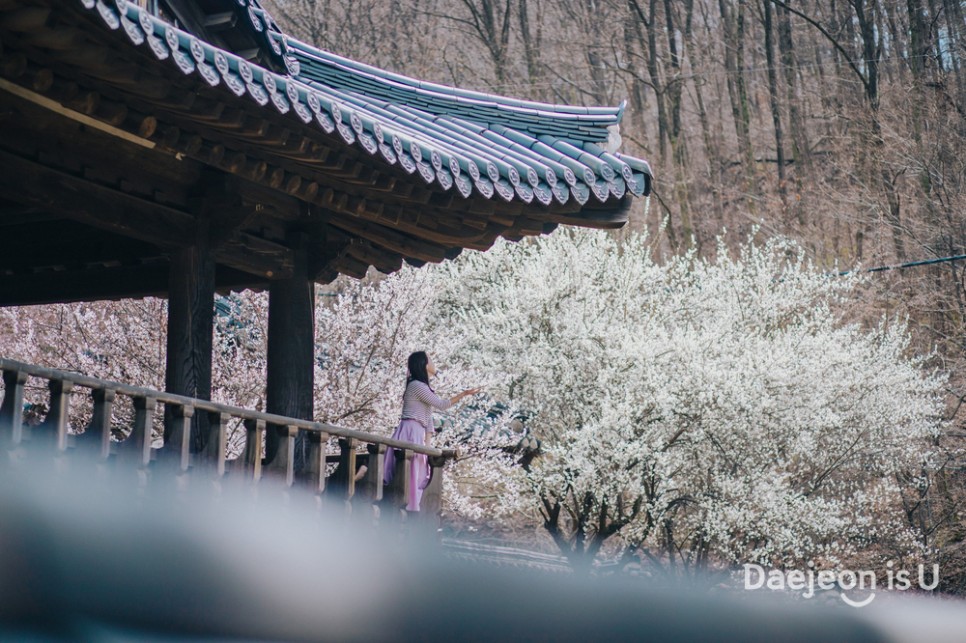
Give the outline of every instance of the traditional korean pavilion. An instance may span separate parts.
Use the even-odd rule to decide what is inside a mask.
[[[328,282],[340,274],[362,277],[370,266],[388,274],[402,267],[455,258],[464,248],[487,250],[500,235],[513,240],[550,232],[559,224],[615,229],[625,223],[631,198],[649,194],[651,177],[647,163],[617,152],[623,107],[581,107],[527,102],[423,82],[339,57],[287,36],[255,0],[0,0],[0,302],[2,306],[153,296],[169,298],[167,391],[202,399],[210,398],[213,300],[216,292],[255,287],[270,292],[267,411],[297,418],[312,418],[314,284]]]

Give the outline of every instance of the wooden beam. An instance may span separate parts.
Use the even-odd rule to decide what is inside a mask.
[[[302,217],[303,209],[305,202],[287,193],[287,189],[284,184],[277,190],[263,184],[254,183],[247,181],[238,181],[236,188],[237,192],[246,203],[247,207],[260,209],[270,216],[286,221],[297,221]],[[295,193],[301,186],[302,180],[300,176],[284,173],[287,178],[285,182],[291,181]]]
[[[100,228],[169,248],[179,247],[191,232],[194,218],[189,214],[142,199],[48,167],[5,151],[0,151],[0,194],[25,204],[39,206]]]
[[[369,266],[367,262],[361,261],[351,256],[346,255],[337,258],[330,262],[329,266],[338,272],[357,279],[362,279],[367,275]]]
[[[61,215],[49,212],[40,207],[27,205],[16,205],[14,206],[0,208],[0,227],[5,227],[53,221],[58,221],[64,219]]]
[[[7,275],[0,276],[0,306],[47,304],[131,297],[158,296],[167,293],[168,265],[162,264],[98,270]]]
[[[297,197],[343,213],[385,223],[389,222],[407,232],[439,243],[471,247],[488,223],[484,215],[463,211],[462,217],[472,219],[472,223],[462,227],[453,227],[446,222],[450,213],[431,207],[424,207],[422,223],[417,222],[418,217],[407,215],[408,207],[389,206],[387,201],[362,197],[347,191],[353,189],[346,181],[357,173],[354,169],[344,170],[346,166],[357,167],[361,162],[348,163],[358,156],[353,150],[336,151],[332,148],[324,148],[321,155],[316,149],[308,153],[297,150],[273,153],[272,147],[286,147],[285,142],[289,137],[280,135],[276,145],[266,137],[269,130],[289,131],[278,127],[260,128],[252,134],[239,133],[236,126],[226,125],[222,118],[213,118],[203,126],[191,118],[198,114],[169,114],[184,120],[176,128],[200,132],[204,138],[237,144],[238,139],[254,141],[264,148],[266,162],[238,151],[216,158],[203,158],[202,149],[192,153],[179,141],[186,140],[191,136],[175,136],[169,128],[160,128],[161,138],[155,138],[179,153],[188,154],[230,173],[258,184],[278,182],[278,169],[287,177],[285,187]],[[420,191],[417,199],[406,198],[413,204],[431,203],[436,193],[418,185],[408,185]],[[312,175],[329,183],[330,187],[316,195],[317,185],[306,177]],[[384,175],[378,175],[361,182],[353,188],[363,190]],[[390,201],[402,195],[382,192]],[[441,225],[426,227],[433,221],[438,221]],[[492,212],[492,205],[480,205]],[[408,187],[400,183],[400,188]]]
[[[53,271],[0,275],[0,307],[105,300],[115,300],[124,298],[167,297],[169,285],[169,265],[166,261],[153,264],[67,271]],[[264,286],[267,281],[242,272],[218,269],[217,273],[216,288],[218,292]]]
[[[278,115],[256,110],[252,106],[244,104],[237,109],[241,118],[225,118],[224,103],[218,100],[201,97],[201,93],[208,94],[217,91],[206,88],[199,94],[197,86],[180,77],[168,75],[165,96],[159,96],[156,91],[146,91],[144,83],[135,78],[113,79],[115,88],[169,110],[166,115],[180,117],[183,125],[195,129],[199,128],[199,120],[204,121],[200,128],[206,132],[220,131],[221,135],[209,138],[224,140],[251,142],[270,152],[274,150],[283,158],[296,159],[301,163],[309,166],[312,173],[322,172],[329,177],[336,177],[363,186],[395,184],[395,180],[383,180],[388,176],[360,160],[366,158],[355,148],[346,148],[337,137],[324,135],[312,127],[295,125],[302,132],[311,133],[311,141],[304,135],[292,132],[293,121],[286,120],[285,125],[277,125],[282,120]],[[419,191],[417,202],[426,203],[432,198],[433,191],[414,184],[409,187]],[[233,170],[241,175],[246,166],[257,172],[263,168],[257,161],[251,164],[238,163],[236,157]],[[102,47],[103,51],[97,57],[101,67],[105,61],[118,59],[112,50]],[[320,146],[318,140],[327,138],[331,140],[332,147]],[[94,73],[111,82],[102,74],[117,71],[110,68]],[[180,97],[175,101],[162,100],[169,94]],[[76,52],[58,52],[57,55],[65,58]],[[182,85],[191,85],[190,91],[178,91]],[[191,104],[184,100],[187,95],[192,98]],[[211,107],[200,108],[199,101]]]
[[[210,168],[202,176],[194,190],[197,195],[192,201],[193,208],[204,219],[210,220],[210,241],[213,255],[219,263],[271,279],[291,277],[294,261],[294,252],[284,245],[244,232],[244,228],[257,225],[258,220],[266,216],[265,209],[257,204],[245,205],[238,188],[240,180]]]
[[[74,220],[111,232],[150,243],[169,250],[176,250],[184,246],[187,239],[193,238],[196,218],[191,214],[146,200],[40,164],[0,150],[0,194],[25,204],[60,213]],[[284,246],[243,232],[233,232],[213,254],[217,261],[229,267],[250,272],[261,277],[273,278],[290,274],[293,261],[292,252]]]
[[[294,262],[294,252],[286,246],[244,232],[234,232],[211,253],[219,264],[269,279],[289,278],[293,274]]]
[[[168,153],[147,151],[142,147],[124,142],[65,118],[55,113],[40,109],[29,102],[0,94],[0,98],[10,98],[3,105],[10,108],[6,115],[1,146],[9,152],[55,169],[79,176],[87,172],[109,175],[108,185],[120,188],[123,192],[177,207],[184,207],[187,201],[187,187],[196,181],[202,165],[192,160],[178,159]],[[62,82],[54,87],[66,94],[69,83]],[[126,110],[126,106],[119,103],[109,103],[112,109]]]
[[[603,210],[584,209],[574,213],[563,214],[559,213],[531,213],[528,218],[545,223],[553,223],[598,229],[618,229],[624,226],[628,220],[627,209]]]
[[[76,121],[84,125],[98,130],[131,143],[150,149],[155,148],[155,143],[145,138],[119,128],[64,106],[39,94],[0,77],[0,89],[20,97],[56,113]]]
[[[473,224],[462,229],[450,228],[440,231],[438,227],[434,232],[426,227],[423,222],[431,222],[434,218],[441,221],[454,218],[451,213],[424,209],[418,214],[410,213],[404,208],[373,199],[361,199],[336,190],[330,187],[311,202],[311,206],[321,206],[321,211],[336,212],[352,219],[370,221],[384,227],[400,230],[422,241],[435,242],[449,246],[459,245],[468,248],[482,250],[488,249],[506,226],[483,219],[473,219]],[[277,218],[305,221],[306,217],[300,204],[306,201],[249,181],[240,181],[238,188],[246,200],[269,208],[268,214]],[[512,223],[513,219],[508,219],[506,225]],[[294,176],[300,183],[302,178]]]
[[[0,19],[0,24],[3,28],[18,32],[30,32],[42,28],[46,23],[51,13],[51,9],[47,7],[22,7],[16,9],[5,11]]]
[[[124,266],[132,266],[160,261],[167,263],[167,256],[154,245],[108,233],[70,220],[59,220],[52,224],[42,216],[37,223],[11,226],[0,229],[0,274],[25,274],[49,271],[93,270]]]
[[[364,221],[350,220],[343,217],[332,217],[329,224],[350,234],[369,241],[377,245],[392,251],[404,257],[410,257],[424,261],[437,263],[445,259],[450,249],[439,245],[416,238],[384,226]]]
[[[237,14],[234,10],[220,13],[210,14],[206,15],[203,20],[203,25],[213,31],[233,28],[236,22]]]
[[[354,239],[347,248],[348,255],[362,262],[367,265],[371,265],[381,272],[388,274],[399,270],[402,265],[403,258],[400,254],[373,246],[372,244],[361,239]]]

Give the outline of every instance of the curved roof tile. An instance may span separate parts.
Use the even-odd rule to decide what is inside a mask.
[[[623,114],[624,104],[616,107],[587,107],[538,103],[439,85],[393,73],[314,48],[284,34],[256,0],[236,0],[235,5],[285,75],[255,65],[158,19],[128,0],[79,0],[87,9],[96,10],[110,30],[123,29],[134,46],[145,46],[160,60],[169,60],[185,74],[199,73],[212,87],[222,83],[239,98],[246,95],[259,104],[316,124],[328,134],[337,131],[347,145],[358,145],[366,151],[446,190],[455,187],[465,199],[476,193],[485,198],[563,204],[572,198],[582,205],[593,197],[603,203],[628,193],[638,196],[650,193],[651,171],[646,161],[605,149]]]

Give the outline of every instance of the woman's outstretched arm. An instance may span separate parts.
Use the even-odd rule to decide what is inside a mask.
[[[468,389],[448,399],[441,398],[432,391],[429,386],[424,383],[418,381],[413,383],[413,397],[440,410],[446,410],[458,402],[463,398],[480,392],[481,388]]]

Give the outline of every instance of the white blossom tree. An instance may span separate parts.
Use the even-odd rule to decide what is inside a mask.
[[[645,236],[633,236],[622,244],[600,233],[560,231],[535,243],[499,244],[486,254],[472,254],[440,269],[436,335],[455,334],[463,365],[506,374],[502,393],[531,414],[531,425],[544,437],[545,456],[534,461],[525,476],[548,533],[576,567],[587,567],[611,536],[667,569],[704,570],[710,561],[790,564],[820,557],[834,564],[887,537],[911,551],[915,540],[901,522],[897,473],[930,466],[929,438],[937,435],[942,420],[941,376],[924,372],[920,359],[907,357],[907,335],[902,320],[885,320],[874,329],[845,324],[835,310],[851,294],[857,279],[827,276],[809,265],[800,249],[784,241],[745,246],[734,260],[720,247],[716,262],[685,255],[660,266],[652,261]]]

